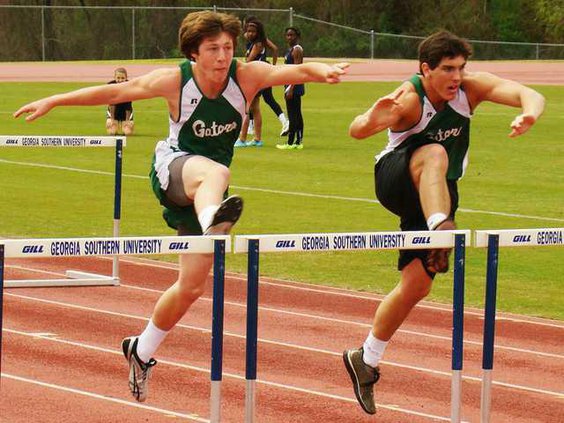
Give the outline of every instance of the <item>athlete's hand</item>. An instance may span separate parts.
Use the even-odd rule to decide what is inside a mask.
[[[380,113],[384,112],[393,113],[401,112],[403,106],[398,100],[403,94],[405,90],[400,90],[395,93],[392,93],[386,96],[379,98],[374,105],[372,109],[373,113]]]
[[[521,114],[516,117],[513,121],[510,126],[512,129],[511,134],[510,132],[509,137],[515,137],[523,134],[529,130],[532,125],[536,122],[536,118],[529,114]]]
[[[330,66],[326,76],[326,82],[332,84],[340,82],[340,77],[348,72],[348,69],[350,65],[349,63],[339,63],[334,65]]]
[[[25,119],[28,123],[46,114],[53,108],[53,104],[47,99],[42,99],[37,101],[24,105],[13,114],[13,118],[17,118],[23,114],[29,114]]]

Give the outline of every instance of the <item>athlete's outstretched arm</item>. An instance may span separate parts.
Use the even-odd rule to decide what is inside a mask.
[[[504,79],[492,74],[483,72],[479,72],[465,78],[464,85],[469,87],[471,91],[476,98],[476,104],[482,101],[489,101],[500,104],[516,107],[520,107],[522,111],[510,124],[511,130],[509,136],[513,137],[521,135],[528,131],[543,113],[545,104],[545,99],[540,93],[515,81]]]
[[[44,98],[27,104],[18,109],[13,115],[16,118],[24,114],[28,114],[25,121],[32,121],[46,114],[53,108],[58,106],[79,105],[94,105],[117,104],[125,102],[151,98],[160,96],[167,97],[169,91],[173,89],[174,85],[170,80],[174,80],[174,72],[179,73],[174,69],[158,69],[143,76],[118,84],[107,84],[85,88]]]
[[[349,135],[354,138],[359,139],[363,139],[387,129],[396,127],[406,116],[414,113],[417,114],[419,102],[417,95],[413,90],[412,86],[409,82],[405,82],[390,94],[380,98],[364,113],[354,118],[349,128]]]
[[[241,84],[247,98],[253,98],[256,93],[260,90],[267,87],[279,85],[288,85],[312,82],[338,83],[341,79],[341,76],[347,73],[349,65],[348,63],[339,63],[334,65],[330,65],[322,63],[313,62],[297,65],[293,65],[273,66],[263,62],[256,61],[249,63],[239,63],[237,71],[237,77]]]

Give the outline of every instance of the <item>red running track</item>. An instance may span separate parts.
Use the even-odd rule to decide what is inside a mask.
[[[1,422],[170,422],[172,418],[204,422],[209,420],[209,382],[211,310],[211,279],[207,292],[193,307],[160,348],[147,402],[139,405],[130,396],[127,386],[127,366],[120,350],[121,338],[142,331],[157,299],[176,277],[176,266],[144,260],[128,259],[121,262],[121,287],[14,288],[5,290],[0,417]],[[290,282],[261,279],[260,291],[257,399],[257,422],[412,422],[449,421],[450,410],[451,311],[447,306],[429,303],[418,306],[390,344],[382,368],[383,375],[375,390],[379,409],[375,418],[364,414],[357,404],[341,358],[342,349],[359,345],[367,335],[372,317],[381,297],[369,294]],[[492,396],[492,422],[558,422],[564,414],[564,348],[562,344],[564,325],[559,322],[498,314]],[[225,422],[244,421],[246,281],[243,276],[229,274],[226,279],[222,417]],[[479,422],[481,362],[482,311],[467,310],[465,316],[465,353],[463,389],[463,417],[465,421]],[[60,278],[68,268],[111,274],[111,261],[104,259],[9,260],[6,267],[6,279],[39,278]],[[448,277],[442,277],[439,283],[448,283]]]

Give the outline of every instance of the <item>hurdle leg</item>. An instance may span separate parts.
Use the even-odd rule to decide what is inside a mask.
[[[255,419],[256,385],[257,334],[258,312],[259,252],[259,239],[250,239],[248,242],[248,272],[247,295],[247,317],[246,340],[246,381],[245,404],[245,423],[253,423]]]
[[[122,139],[117,139],[116,142],[115,169],[114,196],[114,209],[113,232],[113,237],[119,237],[120,229],[121,207],[122,176],[123,143]],[[112,277],[115,281],[119,281],[119,256],[113,256]]]
[[[1,375],[2,352],[2,343],[3,321],[3,304],[4,282],[4,266],[5,252],[5,248],[4,244],[0,244],[0,373]]]
[[[464,318],[464,293],[465,255],[465,234],[455,234],[455,241],[454,269],[453,298],[453,318],[452,341],[452,372],[451,395],[451,422],[459,423],[461,419],[462,374],[463,362],[463,340]]]
[[[488,237],[488,247],[485,306],[483,345],[482,368],[481,409],[481,423],[490,423],[492,374],[493,365],[495,330],[496,302],[498,259],[499,235],[491,234]]]
[[[210,417],[210,423],[219,423],[221,419],[221,391],[222,369],[223,333],[224,309],[224,286],[225,264],[225,240],[214,240],[213,299],[212,326],[212,335],[211,340],[212,344],[211,373]]]

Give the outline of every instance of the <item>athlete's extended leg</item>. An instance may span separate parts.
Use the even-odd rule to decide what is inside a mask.
[[[275,99],[273,95],[272,87],[267,87],[261,91],[262,96],[265,102],[272,110],[279,120],[282,126],[280,136],[286,136],[289,129],[289,122],[281,107]]]
[[[441,144],[428,144],[417,149],[412,155],[409,167],[413,182],[418,192],[423,212],[430,230],[450,230],[455,229],[455,223],[448,218],[451,213],[451,200],[446,177],[449,163],[446,151]],[[434,249],[429,252],[425,265],[430,272],[437,273],[445,273],[448,269],[448,261],[451,249]]]
[[[257,95],[253,100],[250,107],[253,116],[254,128],[254,140],[246,144],[249,146],[263,146],[262,139],[262,116],[260,106],[260,95]]]
[[[419,259],[415,259],[405,267],[401,272],[401,279],[397,285],[383,300],[376,310],[372,332],[377,339],[384,341],[389,341],[390,339],[405,320],[412,309],[416,304],[428,295],[431,289],[433,280],[425,270],[423,265]]]
[[[448,157],[446,151],[442,145],[438,144],[428,144],[419,148],[413,152],[409,165],[410,173],[414,184],[419,194],[421,204],[424,216],[428,221],[429,229],[433,229],[448,217],[451,211],[451,201],[446,179],[448,167]]]
[[[426,271],[419,259],[415,259],[402,269],[400,282],[384,299],[377,309],[374,319],[373,327],[362,347],[358,349],[346,350],[342,355],[353,384],[355,395],[364,411],[373,415],[376,411],[373,390],[373,385],[378,381],[380,374],[378,365],[383,355],[388,342],[407,317],[415,305],[429,294],[432,284],[432,279]]]
[[[165,291],[156,304],[151,320],[141,335],[125,338],[122,343],[122,348],[129,365],[129,384],[130,390],[135,399],[141,402],[145,401],[148,394],[148,384],[152,367],[158,363],[152,357],[169,332],[185,314],[193,303],[203,294],[207,276],[212,266],[213,254],[188,254],[180,256],[180,268],[178,280],[169,288]]]

